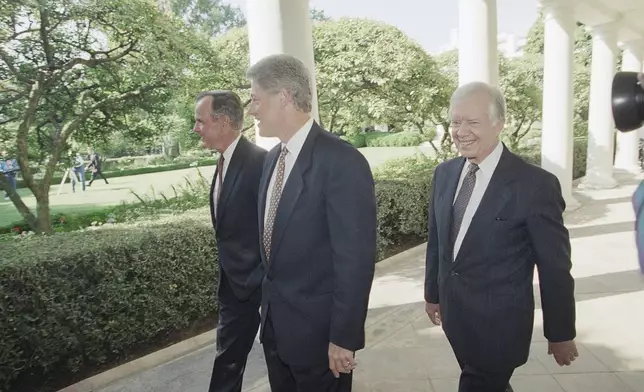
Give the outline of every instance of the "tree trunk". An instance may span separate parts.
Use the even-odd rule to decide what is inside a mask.
[[[37,231],[38,225],[37,218],[33,215],[29,209],[24,203],[21,198],[16,191],[15,192],[9,183],[3,175],[0,175],[0,189],[4,189],[8,194],[11,200],[21,215],[25,220],[29,226],[33,231]]]
[[[44,190],[43,187],[37,187],[35,194],[37,202],[37,217],[38,221],[37,228],[37,233],[41,233],[52,234],[53,230],[50,210],[49,197],[49,193]]]

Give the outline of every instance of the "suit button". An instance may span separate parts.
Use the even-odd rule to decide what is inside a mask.
[[[457,272],[453,271],[451,272],[451,276],[459,276],[459,274]]]

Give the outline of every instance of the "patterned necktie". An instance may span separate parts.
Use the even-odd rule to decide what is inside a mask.
[[[272,190],[268,215],[265,224],[263,236],[263,241],[268,261],[270,257],[272,234],[277,209],[282,193],[285,170],[285,161],[288,151],[286,147],[282,146],[276,169],[274,186]]]
[[[460,229],[465,212],[473,191],[476,181],[476,171],[480,168],[475,164],[470,164],[469,170],[464,179],[452,209],[451,242],[452,248],[453,250]]]

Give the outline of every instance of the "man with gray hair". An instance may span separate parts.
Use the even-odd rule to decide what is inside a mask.
[[[356,365],[354,353],[365,346],[364,327],[375,266],[377,219],[374,182],[370,168],[364,156],[351,145],[323,129],[311,118],[312,96],[309,71],[302,62],[288,55],[272,55],[261,60],[248,69],[247,76],[251,82],[251,102],[249,113],[256,118],[260,136],[278,138],[281,142],[267,154],[260,186],[259,204],[262,257],[267,273],[263,285],[261,339],[264,349],[272,392],[350,392],[352,385],[352,371]]]
[[[259,246],[259,228],[257,207],[259,183],[266,151],[245,139],[241,134],[243,123],[243,105],[236,93],[229,91],[207,91],[198,95],[196,102],[194,131],[200,136],[204,147],[219,151],[219,160],[210,190],[210,207],[219,256],[219,285],[217,293],[219,304],[219,321],[217,329],[216,353],[209,392],[241,392],[243,376],[248,355],[253,345],[260,323],[259,308],[261,301],[261,285],[264,275]]]
[[[576,334],[575,323],[574,281],[571,275],[570,242],[562,217],[565,205],[557,178],[549,172],[527,163],[507,149],[499,139],[504,126],[506,108],[504,98],[498,89],[481,82],[474,82],[460,87],[453,94],[450,105],[452,138],[462,156],[439,164],[433,175],[429,208],[425,290],[426,311],[433,324],[442,326],[462,370],[458,392],[497,392],[512,391],[509,381],[516,367],[523,365],[528,359],[534,320],[533,276],[535,264],[538,268],[544,324],[544,334],[548,342],[548,350],[560,366],[569,365],[578,355],[574,340]]]

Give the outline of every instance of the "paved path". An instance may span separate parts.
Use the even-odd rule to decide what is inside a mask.
[[[534,335],[530,358],[527,364],[516,371],[512,383],[516,392],[644,392],[644,278],[638,273],[633,234],[633,214],[629,199],[637,182],[625,176],[619,176],[622,186],[611,190],[581,192],[576,197],[585,204],[565,217],[572,238],[574,273],[576,284],[578,342],[580,357],[571,367],[560,368],[546,352],[540,308],[536,311]],[[359,365],[355,373],[354,392],[456,392],[459,369],[441,329],[431,325],[424,313],[423,302],[424,250],[421,246],[379,264],[371,297],[367,328],[367,348],[357,354]],[[206,392],[215,348],[209,346],[161,366],[111,384],[100,392],[144,392],[149,391]],[[244,391],[269,392],[261,348],[257,343],[251,354]]]

